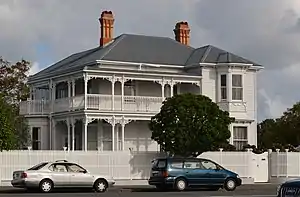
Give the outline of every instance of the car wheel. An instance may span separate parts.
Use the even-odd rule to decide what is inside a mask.
[[[94,188],[96,192],[105,192],[107,190],[108,186],[107,181],[103,180],[105,179],[99,179],[101,180],[97,180],[94,185]]]
[[[186,180],[182,178],[178,178],[175,183],[175,188],[179,191],[184,191],[186,188],[187,184]]]
[[[43,180],[40,182],[40,183],[39,187],[40,191],[44,193],[48,193],[52,191],[53,187],[53,182],[51,180],[47,179]]]
[[[224,186],[225,190],[230,191],[234,191],[236,188],[236,181],[233,179],[230,178],[226,180]]]

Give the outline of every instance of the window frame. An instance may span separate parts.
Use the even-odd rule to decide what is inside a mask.
[[[233,131],[232,136],[233,140],[233,144],[236,148],[237,150],[241,150],[244,148],[242,147],[236,147],[235,143],[239,143],[243,144],[244,142],[244,146],[248,144],[249,143],[248,134],[248,130],[249,132],[248,126],[244,125],[235,125],[237,126],[233,126]],[[235,134],[235,129],[242,129],[240,128],[246,129],[246,133],[245,131],[246,136],[241,138],[236,137]]]
[[[223,101],[227,101],[228,99],[228,95],[227,91],[228,87],[227,78],[228,78],[227,74],[220,74],[220,100]],[[225,87],[222,83],[222,77],[225,77]],[[225,93],[225,95],[222,94]],[[226,97],[223,97],[224,96]]]
[[[68,171],[68,172],[77,173],[85,173],[88,171],[86,169],[78,164],[72,163],[68,163],[67,162],[66,167]],[[77,167],[82,169],[84,171],[80,172],[75,172],[71,170],[69,166],[71,165],[73,165],[77,166]]]
[[[232,74],[231,79],[231,93],[232,97],[231,95],[233,101],[243,101],[244,97],[244,93],[243,90],[244,92],[243,85],[244,85],[243,82],[243,74]],[[234,77],[235,77],[238,76],[240,77],[240,85],[235,85],[234,81]],[[234,92],[236,92],[238,90],[242,91],[240,92],[241,94],[241,98],[235,98],[237,97],[235,96],[239,94],[234,94]]]

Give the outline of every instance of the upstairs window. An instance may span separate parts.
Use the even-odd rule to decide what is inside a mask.
[[[227,76],[226,74],[222,74],[221,77],[221,101],[227,100]]]
[[[243,100],[243,88],[242,79],[242,75],[233,74],[232,77],[232,100],[239,100],[239,101]]]

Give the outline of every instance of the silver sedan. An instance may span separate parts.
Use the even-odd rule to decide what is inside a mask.
[[[50,192],[55,188],[78,188],[80,187],[85,188],[89,188],[93,189],[97,192],[106,192],[107,188],[113,186],[115,182],[112,177],[107,177],[90,173],[86,169],[75,163],[69,162],[65,160],[61,160],[53,162],[43,162],[36,165],[32,167],[27,170],[21,171],[13,171],[13,179],[11,183],[13,187],[31,189],[38,189],[42,192],[46,193]]]

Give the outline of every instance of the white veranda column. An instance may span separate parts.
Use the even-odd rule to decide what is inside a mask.
[[[75,149],[75,119],[73,118],[71,119],[72,129],[72,151],[76,150]]]
[[[123,116],[121,124],[121,134],[122,148],[121,150],[124,151],[125,147],[125,128],[126,124],[130,123],[132,121],[128,119],[125,119]]]
[[[84,79],[84,107],[85,111],[87,108],[87,101],[88,103],[87,98],[88,90],[87,92],[88,84],[88,77],[86,73],[85,72]]]
[[[70,151],[70,139],[71,127],[70,123],[71,125],[70,117],[68,117],[67,120],[67,139],[68,143],[67,146],[67,150]]]

